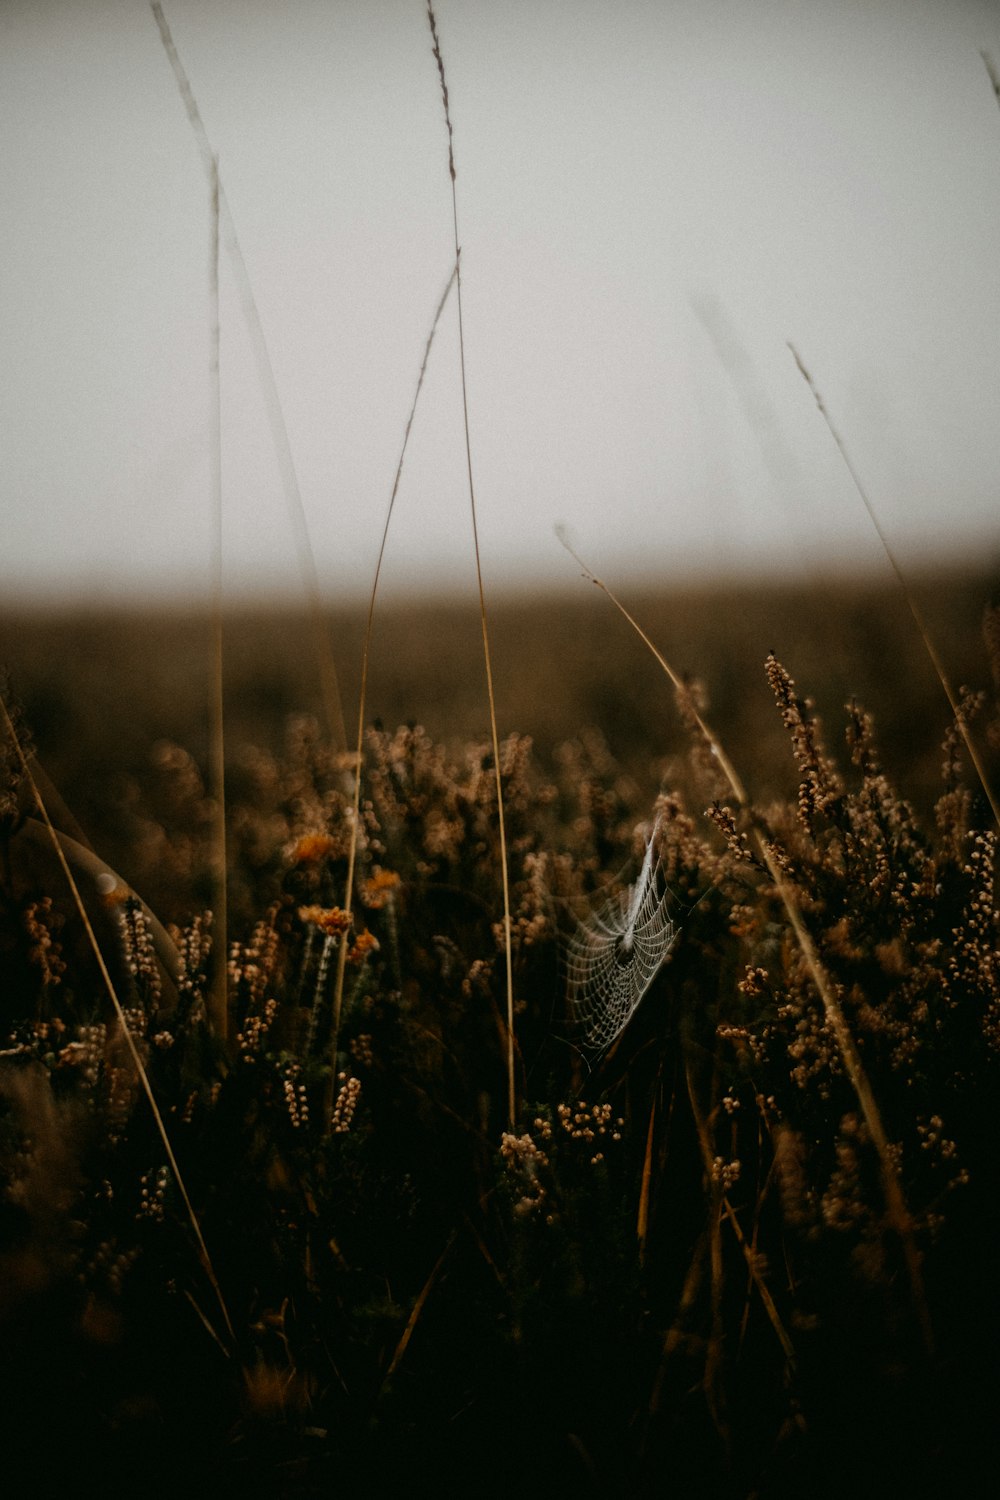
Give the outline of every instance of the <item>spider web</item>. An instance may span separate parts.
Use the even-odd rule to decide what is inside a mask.
[[[599,1056],[609,1049],[629,1022],[676,939],[677,929],[667,912],[668,892],[660,889],[659,860],[653,855],[658,823],[648,841],[641,871],[635,884],[614,894],[584,921],[579,923],[567,949],[567,998],[571,1014],[582,1030],[585,1049]]]

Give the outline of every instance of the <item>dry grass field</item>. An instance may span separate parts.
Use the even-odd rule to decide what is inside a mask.
[[[375,620],[357,826],[351,812],[354,760],[324,730],[307,621],[293,609],[234,611],[225,622],[227,964],[212,947],[220,833],[210,786],[210,619],[199,611],[7,614],[0,627],[8,672],[0,862],[3,1033],[0,1048],[0,1265],[5,1451],[43,1493],[98,1465],[107,1493],[322,1495],[345,1483],[388,1494],[416,1470],[436,1475],[437,1493],[754,1496],[976,1493],[989,1458],[995,1385],[997,1178],[994,1118],[1000,1037],[994,822],[908,608],[892,585],[862,581],[636,592],[628,607],[688,682],[681,694],[598,590],[501,601],[490,614],[511,898],[513,1034],[508,1025],[496,794],[476,607],[441,602],[384,608]],[[996,580],[971,574],[922,579],[914,593],[954,680],[984,694],[969,723],[994,784],[998,766]],[[363,621],[344,612],[328,622],[349,724],[356,700]],[[700,712],[748,789],[740,806],[698,728]]]

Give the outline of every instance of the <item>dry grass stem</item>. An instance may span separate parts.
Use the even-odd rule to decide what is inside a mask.
[[[221,404],[221,334],[219,288],[219,179],[217,158],[211,158],[211,251],[209,264],[212,496],[213,673],[211,699],[210,732],[211,784],[214,811],[213,865],[215,948],[216,959],[211,998],[213,1024],[220,1039],[228,1039],[228,936],[227,845],[225,775],[223,576],[223,506]]]
[[[156,0],[150,5],[208,176],[215,179],[226,245],[243,314],[251,343],[289,517],[295,539],[312,634],[327,727],[335,748],[345,749],[347,741],[338,677],[328,630],[324,623],[317,569],[300,484],[263,324],[233,217],[218,172],[218,166],[197,101],[172,36],[161,5]]]
[[[944,692],[955,721],[990,806],[996,824],[1000,829],[1000,803],[968,726],[967,716],[963,711],[912,591],[878,518],[871,500],[841,436],[833,422],[819,390],[810,372],[804,364],[795,346],[790,341],[788,347],[843,460],[857,492],[860,497],[907,603],[919,634]]]
[[[489,631],[479,543],[469,421],[462,300],[461,251],[458,225],[456,175],[448,91],[433,6],[428,0],[428,18],[440,81],[448,139],[449,174],[451,183],[463,420],[468,488],[472,526],[496,787],[502,887],[507,1015],[508,1120],[512,1129],[516,1119],[514,1008],[511,913],[504,803]]]
[[[991,55],[985,51],[981,51],[981,56],[988,74],[993,90],[999,106],[1000,104],[1000,76]]]
[[[349,917],[353,910],[354,884],[359,826],[364,734],[366,718],[368,673],[378,587],[392,518],[401,480],[405,457],[435,335],[447,301],[457,280],[458,270],[456,263],[439,300],[425,346],[401,447],[380,544],[368,607],[363,643],[355,758],[353,801],[344,902],[344,910]],[[347,957],[349,949],[349,930],[345,929],[339,944],[334,996],[330,1079],[327,1090],[326,1116],[329,1121],[333,1105],[334,1085]]]
[[[602,591],[652,653],[678,694],[685,693],[685,685],[639,624],[608,586],[592,572],[573,547],[563,526],[558,526],[554,529],[559,540],[581,568],[584,577]],[[742,783],[718,739],[692,703],[690,710],[694,722],[705,740],[712,755],[718,763],[741,806],[746,806],[748,799]]]
[[[2,694],[0,696],[5,728],[28,787],[49,836],[53,850],[65,878],[119,1026],[137,1076],[148,1103],[173,1176],[189,1217],[203,1268],[217,1300],[230,1340],[235,1343],[235,1335],[229,1314],[199,1222],[183,1178],[146,1070],[134,1040],[129,1024],[59,837],[52,823]]]
[[[419,1293],[398,1343],[382,1383],[383,1387],[389,1382],[401,1363],[431,1291],[456,1239],[456,1232],[453,1232],[437,1260]]]
[[[660,1073],[654,1088],[649,1117],[641,1177],[636,1229],[638,1248],[638,1257],[640,1266],[644,1264],[649,1225],[649,1216],[654,1144],[655,1138],[656,1103],[658,1095]]]

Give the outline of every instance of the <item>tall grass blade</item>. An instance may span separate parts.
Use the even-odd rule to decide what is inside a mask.
[[[557,524],[555,531],[558,539],[580,567],[584,577],[602,591],[647,647],[665,673],[678,694],[685,693],[685,685],[636,620],[602,580],[595,576],[570,543],[565,527]],[[708,745],[713,756],[718,762],[739,803],[743,806],[748,805],[748,797],[741,781],[718,739],[692,704],[690,711],[699,730]]]
[[[1000,105],[1000,75],[994,62],[991,55],[984,50],[980,54],[986,68],[998,105]]]
[[[661,1063],[652,1093],[644,1156],[641,1177],[636,1226],[636,1233],[639,1265],[644,1267],[648,1236],[654,1147],[657,1097],[659,1093],[662,1071]]]
[[[457,207],[456,172],[448,91],[433,5],[428,1],[427,10],[434,55],[439,75],[448,139],[448,161],[452,201],[461,382],[467,475],[475,558],[497,797],[502,887],[507,1009],[508,1120],[512,1129],[516,1121],[515,1050],[511,917],[503,791],[488,622],[479,543],[469,421],[462,300],[461,255]]]
[[[228,254],[255,361],[291,525],[295,540],[311,625],[327,727],[335,747],[346,748],[347,738],[337,674],[329,634],[323,621],[319,581],[301,490],[274,370],[258,306],[227,197],[221,180],[218,185],[221,220]],[[180,58],[161,5],[154,0],[151,8],[208,176],[217,172],[214,153],[193,90]]]
[[[832,420],[818,387],[794,345],[790,341],[788,347],[847,468],[905,598],[916,626],[948,702],[956,723],[993,814],[994,820],[1000,828],[1000,802],[993,788],[987,771],[969,730],[967,716],[963,711],[915,598],[842,437]]]
[[[401,1363],[434,1284],[457,1237],[457,1231],[453,1231],[418,1295],[383,1380],[383,1388],[389,1382]]]
[[[113,982],[60,838],[51,820],[5,702],[0,694],[4,725],[68,886],[128,1050],[140,1084],[149,1104],[170,1169],[182,1198],[191,1224],[203,1269],[215,1295],[231,1341],[235,1344],[235,1335],[226,1304],[198,1219],[183,1178],[145,1068],[128,1024],[127,1018]]]
[[[434,339],[446,304],[457,279],[456,264],[439,300],[426,343],[400,452],[380,544],[368,607],[362,650],[361,678],[355,751],[355,766],[351,834],[348,853],[348,866],[343,909],[349,916],[353,909],[353,894],[360,812],[361,778],[369,664],[377,594],[390,526],[401,480],[404,461]],[[348,947],[348,929],[340,938],[335,984],[331,1046],[331,1072],[327,1087],[326,1120],[328,1125],[332,1116],[338,1045]]]
[[[211,701],[211,783],[213,803],[213,915],[215,962],[210,1000],[213,1026],[223,1042],[228,1036],[228,934],[227,847],[225,781],[223,578],[223,506],[221,406],[221,333],[219,291],[219,183],[217,159],[213,158],[211,177],[210,333],[212,501],[213,679]]]

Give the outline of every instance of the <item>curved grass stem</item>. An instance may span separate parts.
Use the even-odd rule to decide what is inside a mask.
[[[172,1173],[192,1227],[202,1267],[218,1303],[229,1339],[234,1345],[235,1335],[225,1300],[197,1216],[182,1175],[144,1065],[92,925],[61,840],[51,820],[5,702],[0,695],[4,725],[68,886],[117,1020],[141,1087],[146,1097]],[[210,1329],[222,1348],[221,1340]]]
[[[360,819],[361,778],[369,664],[377,594],[390,526],[401,480],[404,461],[435,335],[446,304],[457,279],[458,269],[455,265],[439,300],[425,347],[405,430],[380,544],[369,602],[363,643],[355,753],[354,786],[346,886],[343,909],[349,917],[353,909],[353,893]],[[335,1093],[336,1067],[349,939],[349,930],[344,930],[339,943],[334,991],[330,1067],[325,1103],[325,1119],[328,1127],[331,1120]]]
[[[762,859],[782,903],[809,974],[816,989],[878,1157],[888,1218],[903,1250],[915,1310],[925,1348],[929,1354],[933,1348],[933,1336],[912,1221],[899,1180],[879,1107],[834,988],[802,919],[795,895],[761,830],[754,825],[754,837]],[[572,548],[561,531],[557,535],[583,570],[586,577],[603,591],[651,651],[677,691],[683,687],[681,679],[607,585],[597,578]],[[749,813],[751,809],[744,785],[716,738],[703,719],[695,713],[695,722],[718,762],[740,807]]]

